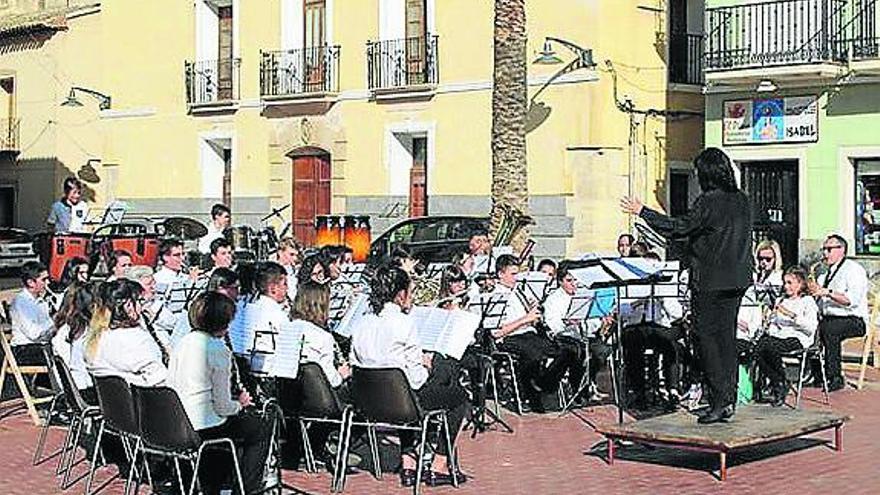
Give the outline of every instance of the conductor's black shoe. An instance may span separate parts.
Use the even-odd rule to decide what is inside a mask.
[[[402,468],[400,472],[400,482],[402,487],[413,487],[416,482],[417,473],[415,469]]]
[[[698,424],[712,424],[721,422],[725,422],[734,415],[734,405],[729,405],[719,409],[712,409],[706,414],[698,418]]]

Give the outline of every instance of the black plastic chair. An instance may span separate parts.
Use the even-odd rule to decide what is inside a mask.
[[[342,404],[319,365],[315,363],[301,363],[295,380],[283,378],[275,378],[278,396],[278,403],[285,416],[297,419],[302,439],[306,469],[311,473],[317,472],[316,462],[308,431],[312,423],[334,424],[339,426],[339,436],[331,490],[337,486],[343,448],[342,442],[344,438],[345,428],[350,407]]]
[[[98,407],[87,404],[79,392],[68,366],[61,357],[56,355],[53,360],[57,378],[63,390],[64,397],[71,413],[69,426],[63,444],[61,453],[56,468],[56,475],[64,474],[61,484],[61,489],[66,489],[70,486],[69,481],[72,466],[79,462],[74,462],[76,450],[79,443],[86,420],[100,419],[100,411]]]
[[[830,404],[830,399],[828,389],[828,382],[825,371],[825,367],[824,350],[817,336],[814,343],[809,347],[782,354],[783,359],[787,358],[797,360],[798,368],[798,373],[796,381],[791,382],[790,387],[795,394],[795,400],[794,409],[799,409],[802,393],[803,385],[809,376],[809,370],[806,369],[806,364],[811,358],[818,359],[821,378],[824,401],[826,405]]]
[[[101,449],[101,442],[105,432],[119,436],[130,465],[126,481],[124,494],[128,494],[136,468],[136,458],[138,447],[141,443],[140,432],[131,391],[128,384],[123,378],[116,376],[92,376],[98,399],[101,419],[84,494],[90,495],[97,463],[97,456]],[[147,467],[147,475],[149,479],[149,471]]]
[[[208,440],[202,440],[194,429],[176,392],[168,387],[143,387],[132,385],[132,393],[141,431],[142,441],[139,445],[141,452],[173,458],[181,493],[186,492],[180,468],[180,460],[188,461],[192,468],[193,475],[188,493],[192,495],[197,483],[200,464],[204,448],[212,446],[228,446],[232,456],[240,493],[245,493],[243,480],[235,444],[231,438],[223,438]]]
[[[352,367],[352,392],[355,412],[363,418],[363,422],[354,422],[350,413],[343,443],[346,451],[341,456],[342,466],[338,491],[344,488],[347,454],[353,424],[363,425],[367,428],[374,460],[378,458],[378,444],[375,431],[377,427],[399,430],[419,431],[420,435],[416,456],[418,464],[415,484],[413,488],[416,495],[420,493],[422,474],[421,464],[424,456],[428,430],[431,424],[438,424],[444,432],[454,486],[458,486],[456,475],[458,471],[456,458],[445,410],[423,411],[419,406],[417,398],[410,386],[403,371],[398,368],[368,368]]]

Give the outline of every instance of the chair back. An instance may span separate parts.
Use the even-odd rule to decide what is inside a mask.
[[[330,384],[320,366],[315,363],[301,363],[297,379],[276,378],[276,384],[278,392],[278,402],[285,414],[299,416],[323,418],[340,418],[342,414],[342,406],[337,394]]]
[[[80,414],[89,406],[82,397],[74,381],[71,371],[62,357],[55,355],[53,358],[53,368],[54,372],[49,375],[56,375],[56,377],[69,407],[76,415]]]
[[[132,385],[132,392],[140,426],[142,439],[149,446],[162,450],[174,452],[190,452],[198,449],[201,443],[201,439],[193,427],[175,390],[168,387],[143,387]]]
[[[421,412],[416,398],[402,370],[397,368],[370,368],[352,367],[352,394],[355,409],[366,418],[375,422],[383,422],[395,424],[407,424],[418,423],[421,418]]]
[[[51,343],[40,344],[46,366],[52,389],[55,394],[60,394],[64,392],[60,377],[57,369],[55,365],[55,354],[54,349]]]
[[[132,394],[128,384],[123,378],[116,376],[93,376],[94,383],[101,413],[107,425],[120,432],[135,436],[139,436],[139,427]]]

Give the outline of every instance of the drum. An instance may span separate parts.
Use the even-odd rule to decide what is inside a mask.
[[[132,235],[112,235],[107,238],[105,242],[109,247],[107,252],[112,254],[112,251],[121,250],[125,251],[131,255],[132,265],[146,265],[154,268],[158,264],[159,244],[159,235],[152,232]]]
[[[344,241],[346,246],[352,249],[353,253],[353,261],[356,263],[362,263],[366,261],[370,251],[371,239],[371,229],[369,220],[369,216],[345,216],[344,237]]]
[[[315,247],[320,247],[328,245],[338,245],[342,243],[343,230],[342,229],[342,218],[338,216],[324,215],[318,215],[315,220],[316,235],[315,242]]]
[[[245,251],[255,253],[258,248],[258,239],[252,227],[245,225],[231,226],[224,230],[224,236],[231,244],[234,252]]]
[[[59,233],[53,234],[43,233],[35,236],[34,249],[39,255],[41,260],[48,268],[50,279],[54,282],[59,282],[63,273],[64,268],[68,260],[77,257],[81,257],[89,260],[91,235],[86,233]]]

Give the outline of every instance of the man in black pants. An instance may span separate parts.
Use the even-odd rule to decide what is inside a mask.
[[[735,336],[737,311],[746,288],[752,283],[751,226],[751,206],[748,196],[738,189],[729,158],[720,149],[708,148],[693,160],[702,192],[685,216],[673,218],[643,206],[637,198],[622,198],[621,205],[624,212],[639,216],[663,236],[674,240],[687,239],[689,246],[685,260],[691,274],[692,308],[695,331],[699,336],[699,355],[710,393],[710,410],[698,420],[703,424],[722,422],[733,416],[735,410],[737,367]]]
[[[833,233],[824,240],[822,251],[823,261],[828,266],[827,272],[819,276],[816,282],[810,284],[810,291],[817,301],[820,310],[819,337],[824,346],[825,360],[825,369],[829,390],[834,391],[844,388],[845,384],[841,368],[841,342],[846,339],[865,335],[868,315],[867,295],[868,289],[868,281],[865,269],[853,260],[846,258],[847,242],[842,236]],[[821,385],[821,378],[814,372],[814,383]]]

